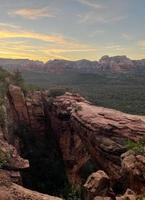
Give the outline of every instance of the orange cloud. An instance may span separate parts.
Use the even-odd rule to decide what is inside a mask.
[[[39,59],[45,61],[49,59],[59,58],[62,59],[71,59],[70,55],[68,56],[69,53],[72,54],[76,52],[77,53],[81,55],[82,53],[86,54],[88,52],[93,52],[97,50],[90,45],[86,44],[85,44],[63,36],[59,35],[55,35],[47,34],[36,32],[25,30],[21,28],[14,25],[8,24],[0,24],[0,51],[1,57],[20,58]],[[35,41],[35,40],[39,40],[39,43]],[[31,40],[26,40],[29,39]]]
[[[28,19],[35,20],[39,18],[48,17],[55,17],[55,13],[54,11],[47,7],[43,8],[26,8],[20,9],[13,11],[12,11],[7,14],[14,16],[20,16]]]

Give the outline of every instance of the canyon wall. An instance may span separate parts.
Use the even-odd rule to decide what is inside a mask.
[[[49,155],[51,150],[57,149],[57,155],[55,158],[61,157],[60,163],[63,168],[59,170],[58,179],[59,180],[59,175],[66,172],[66,176],[71,184],[78,185],[78,184],[82,185],[86,182],[87,178],[91,173],[99,170],[103,170],[109,178],[110,182],[110,191],[105,195],[114,196],[122,194],[129,188],[137,194],[143,194],[145,191],[145,158],[143,154],[135,152],[126,148],[126,143],[130,141],[136,142],[138,144],[145,136],[145,117],[126,114],[115,110],[94,106],[83,98],[76,94],[66,93],[65,95],[54,98],[50,97],[48,92],[35,92],[26,94],[25,96],[20,87],[10,85],[7,97],[7,116],[8,120],[7,131],[12,134],[5,134],[10,143],[14,145],[16,149],[22,153],[29,161],[30,151],[33,156],[37,153],[35,152],[32,143],[34,137],[39,143],[37,146],[37,151],[43,149],[41,156],[45,155],[45,160]],[[53,145],[49,147],[49,139],[52,140],[53,137]],[[89,192],[90,188],[85,183],[85,189]],[[28,147],[29,151],[28,155],[25,152]],[[92,198],[98,195],[96,192]],[[22,131],[25,127],[25,133]]]
[[[113,189],[117,192],[122,192],[128,187],[138,192],[140,192],[145,189],[144,169],[145,170],[144,156],[140,155],[137,156],[130,152],[124,153],[127,151],[126,144],[129,141],[139,142],[145,135],[145,116],[136,116],[127,114],[114,110],[101,107],[96,107],[78,95],[73,95],[68,93],[63,96],[57,97],[53,103],[49,110],[49,115],[53,129],[54,134],[57,136],[63,156],[70,179],[73,182],[77,182],[79,178],[83,181],[80,176],[81,172],[89,160],[96,166],[96,170],[100,169],[106,172],[109,177],[110,177]]]

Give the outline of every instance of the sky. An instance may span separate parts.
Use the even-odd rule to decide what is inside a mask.
[[[0,0],[0,57],[5,58],[27,58],[35,60],[40,60],[45,62],[48,60],[56,59],[77,60],[81,59],[98,60],[104,55],[114,56],[117,55],[126,55],[132,59],[140,59],[145,58],[145,0]]]

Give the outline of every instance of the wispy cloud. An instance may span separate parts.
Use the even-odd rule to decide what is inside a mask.
[[[96,48],[95,48],[90,45],[79,42],[71,38],[68,38],[64,36],[60,35],[47,34],[25,30],[21,28],[21,29],[16,26],[11,25],[9,24],[5,25],[7,24],[0,23],[0,43],[1,57],[7,57],[24,58],[24,57],[32,59],[36,59],[44,60],[58,58],[68,59],[65,55],[77,52],[81,53],[94,52],[96,51]],[[38,42],[34,41],[38,39]],[[70,56],[69,59],[71,59]]]
[[[12,24],[0,22],[0,28],[5,28],[9,29],[7,28],[14,29],[20,28],[20,26]]]
[[[95,48],[87,48],[89,49],[85,48],[87,49],[51,49],[52,52],[62,53],[67,52],[93,52],[98,50]]]
[[[125,50],[125,47],[120,46],[122,45],[116,44],[111,44],[103,47],[105,51],[106,50],[109,51],[111,50],[116,51],[121,51]]]
[[[82,24],[83,23],[91,24],[96,23],[102,23],[104,24],[109,23],[113,23],[121,21],[127,18],[127,16],[121,15],[112,15],[112,13],[108,15],[101,13],[100,14],[93,11],[90,11],[90,12],[82,14],[79,14],[78,17],[79,17],[79,21],[78,22]]]
[[[87,6],[87,10],[83,11],[77,15],[78,17],[78,22],[81,23],[91,24],[98,23],[103,24],[114,23],[119,22],[127,18],[127,10],[126,12],[127,3],[124,3],[124,1],[116,0],[111,0],[104,2],[105,1],[89,0],[76,0],[78,1],[82,4]],[[100,3],[97,3],[98,2]]]
[[[0,39],[5,38],[26,38],[38,40],[43,41],[55,43],[63,44],[67,42],[67,41],[60,36],[45,34],[35,32],[27,31],[17,31],[19,32],[4,30],[0,32]]]
[[[62,36],[61,35],[49,34],[37,32],[26,30],[21,27],[12,24],[8,24],[0,22],[0,39],[5,39],[14,38],[19,39],[17,38],[22,38],[35,40],[39,40],[45,42],[60,44],[65,44],[69,42],[69,39],[65,38]]]
[[[99,9],[104,7],[100,4],[98,4],[93,0],[76,0],[79,2],[84,5],[88,6],[94,9]]]
[[[121,34],[124,39],[132,41],[130,40],[133,40],[133,36],[131,34],[127,33],[123,33]]]
[[[54,17],[56,16],[56,12],[54,10],[47,7],[43,7],[45,8],[25,8],[19,9],[12,11],[8,12],[9,15],[14,16],[18,16],[32,20],[35,20],[39,18],[50,17]]]

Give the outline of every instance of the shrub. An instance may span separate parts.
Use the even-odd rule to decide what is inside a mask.
[[[0,106],[0,126],[3,126],[5,122],[5,115],[4,110],[1,104]]]
[[[23,87],[24,83],[24,80],[23,80],[21,72],[18,70],[17,69],[14,73],[13,78],[14,84],[19,85],[17,86]]]
[[[11,157],[11,153],[9,152],[6,153],[1,150],[3,149],[0,149],[0,168],[3,168],[9,161]]]
[[[53,88],[49,90],[49,96],[51,97],[55,97],[60,96],[65,94],[66,90],[67,89],[61,88]]]
[[[25,95],[26,94],[29,92],[41,91],[43,89],[39,87],[32,84],[23,84],[22,89]]]
[[[70,192],[68,194],[67,200],[81,200],[81,195],[79,190],[74,187],[72,187]]]
[[[137,154],[145,155],[145,138],[142,139],[137,142],[136,142],[129,140],[126,142],[126,147],[128,150],[132,150]]]
[[[81,187],[79,186],[66,186],[66,188],[64,190],[65,195],[64,193],[63,198],[65,200],[81,200]]]

